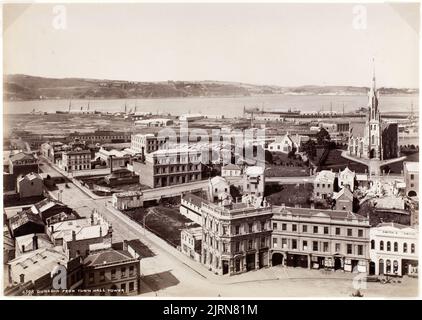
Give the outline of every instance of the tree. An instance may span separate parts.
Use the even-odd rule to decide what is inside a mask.
[[[328,132],[325,128],[321,128],[317,134],[316,135],[317,142],[319,145],[323,145],[329,141],[331,140],[330,136]]]
[[[310,159],[314,159],[314,158],[316,155],[316,146],[314,141],[312,140],[308,140],[308,141],[303,144],[302,144],[301,148],[302,152],[305,152]]]

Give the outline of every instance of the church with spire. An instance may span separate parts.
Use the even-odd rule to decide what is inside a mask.
[[[370,89],[368,93],[368,100],[367,113],[365,122],[356,122],[350,123],[349,141],[347,150],[349,155],[357,158],[383,160],[391,159],[399,157],[398,125],[396,122],[384,121],[381,117],[379,105],[379,92],[376,86],[375,68],[373,69],[372,81]]]

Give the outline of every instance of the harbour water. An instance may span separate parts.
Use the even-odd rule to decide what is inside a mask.
[[[258,96],[232,97],[200,97],[178,98],[148,99],[127,99],[71,100],[71,110],[86,110],[89,103],[89,110],[105,112],[123,112],[126,104],[128,112],[131,109],[140,112],[150,112],[154,114],[166,114],[179,115],[185,113],[199,113],[205,115],[223,115],[227,117],[237,117],[243,115],[243,107],[250,108],[255,107],[266,110],[289,110],[287,109],[306,111],[332,111],[342,112],[344,107],[344,112],[352,112],[367,105],[367,97],[363,95],[262,95]],[[69,100],[41,100],[37,101],[20,101],[4,102],[4,114],[15,114],[28,113],[32,110],[51,113],[58,111],[67,111],[69,106]],[[412,102],[414,112],[418,112],[418,95],[409,95],[397,96],[389,95],[380,97],[380,106],[381,112],[411,112]]]

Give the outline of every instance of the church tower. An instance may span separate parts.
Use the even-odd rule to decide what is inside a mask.
[[[379,92],[376,87],[375,66],[373,68],[372,84],[370,89],[368,93],[368,111],[366,125],[366,131],[367,135],[366,139],[367,145],[368,158],[373,158],[377,159],[382,160],[381,120],[379,109]]]

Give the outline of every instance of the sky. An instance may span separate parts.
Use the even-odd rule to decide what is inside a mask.
[[[365,5],[366,23],[361,18],[362,9],[350,4],[186,4],[79,4],[65,5],[65,11],[55,9],[53,4],[35,4],[5,5],[3,9],[4,57],[4,74],[24,74],[59,78],[76,77],[138,81],[197,80],[213,80],[287,86],[310,85],[344,85],[369,86],[372,70],[372,61],[374,57],[378,86],[418,88],[419,52],[419,4],[375,4]],[[56,29],[57,21],[64,21],[57,12],[65,13],[65,29]],[[361,22],[358,26],[367,26],[363,28],[356,28],[356,21]]]

